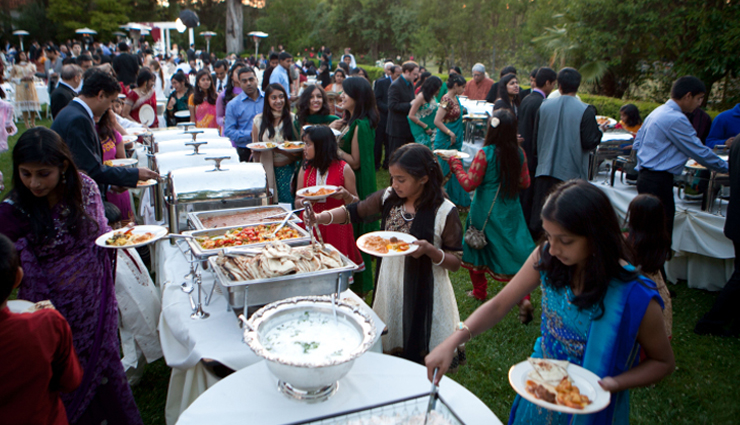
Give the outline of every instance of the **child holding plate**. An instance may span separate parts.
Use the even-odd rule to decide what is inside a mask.
[[[319,201],[314,201],[312,207],[316,214],[352,203],[358,200],[355,175],[350,166],[345,162],[339,159],[337,152],[338,148],[335,136],[329,126],[313,126],[307,128],[304,133],[304,150],[305,162],[299,171],[297,183],[296,208],[302,208],[304,199],[298,191],[308,187],[330,185],[338,187],[337,191],[327,198]],[[363,260],[356,245],[352,224],[344,224],[334,223],[319,226],[324,242],[330,244],[351,260],[360,266],[359,272],[365,269]]]
[[[560,185],[550,194],[541,213],[547,240],[534,250],[515,277],[491,300],[480,307],[425,359],[430,381],[435,368],[439,368],[437,382],[452,361],[455,347],[496,325],[522,297],[539,287],[542,291],[542,333],[535,343],[531,357],[567,361],[590,371],[602,379],[590,383],[595,392],[600,388],[611,393],[611,401],[603,410],[590,414],[569,415],[544,408],[517,395],[512,408],[508,424],[608,424],[629,422],[629,400],[628,389],[652,384],[669,375],[675,369],[675,359],[664,327],[661,298],[653,282],[639,275],[633,266],[628,263],[629,253],[613,208],[604,192],[584,180],[571,180]],[[640,345],[645,350],[646,359],[636,364]],[[523,381],[512,385],[521,393]],[[520,353],[523,360],[529,353]],[[539,405],[553,405],[543,401]]]
[[[381,229],[409,234],[416,238],[416,250],[409,249],[409,254],[377,259],[377,281],[372,308],[387,325],[388,333],[382,337],[383,351],[422,364],[426,354],[442,342],[446,336],[453,332],[459,320],[459,313],[448,271],[457,271],[461,264],[459,256],[462,249],[462,228],[457,209],[445,196],[442,187],[443,178],[437,161],[429,148],[419,144],[407,144],[394,152],[389,164],[392,185],[371,195],[366,199],[348,206],[322,212],[306,220],[319,224],[359,222],[375,220],[379,214],[382,220]],[[461,360],[464,353],[460,349],[458,355]]]

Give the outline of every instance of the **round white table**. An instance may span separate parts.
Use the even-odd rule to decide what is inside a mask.
[[[426,370],[423,366],[392,356],[369,352],[358,359],[348,374],[339,381],[337,392],[327,401],[315,404],[307,404],[290,399],[277,390],[277,380],[269,371],[264,360],[236,372],[221,381],[202,394],[179,418],[177,425],[198,425],[209,423],[241,425],[245,423],[267,425],[302,423],[316,419],[429,393],[431,386],[427,378]],[[482,424],[493,425],[502,423],[485,404],[469,391],[448,377],[444,377],[441,382],[439,393],[450,409],[467,425]]]

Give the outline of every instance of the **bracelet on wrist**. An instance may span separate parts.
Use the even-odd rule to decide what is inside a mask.
[[[444,261],[446,256],[445,252],[441,249],[438,249],[438,250],[442,255],[442,256],[439,262],[434,262],[432,259],[432,263],[436,266],[440,266]]]
[[[325,211],[330,215],[330,220],[328,224],[333,224],[334,222],[334,216],[331,210],[327,210],[329,211]]]
[[[467,342],[471,341],[473,336],[472,337],[472,333],[470,329],[465,323],[461,321],[461,322],[458,323],[456,328],[461,331],[464,330],[466,330],[468,334],[469,338]]]

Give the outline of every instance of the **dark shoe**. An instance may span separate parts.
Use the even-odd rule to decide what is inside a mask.
[[[677,294],[676,292],[670,289],[669,290],[669,294],[671,299],[672,299],[676,298]]]

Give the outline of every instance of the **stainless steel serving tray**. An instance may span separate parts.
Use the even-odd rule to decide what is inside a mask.
[[[224,248],[219,248],[207,250],[202,248],[195,238],[208,236],[210,237],[223,235],[230,230],[248,227],[253,227],[262,224],[279,224],[281,221],[274,221],[272,222],[258,223],[250,225],[245,225],[225,227],[210,229],[196,230],[183,232],[184,235],[194,236],[186,240],[191,249],[193,254],[196,258],[203,259],[216,255],[221,252]],[[297,230],[301,236],[297,238],[283,240],[279,241],[288,245],[293,246],[304,244],[310,242],[310,236],[306,230],[289,221],[285,226]],[[262,248],[270,242],[260,242],[258,243],[243,245],[230,248]]]
[[[272,205],[241,208],[222,209],[220,210],[193,212],[188,213],[188,222],[191,228],[197,230],[201,230],[210,229],[203,224],[204,219],[233,215],[237,213],[241,213],[249,211],[255,211],[279,208],[284,211],[291,211],[283,205],[277,204]],[[300,223],[302,220],[295,214],[293,214],[290,220],[291,222]],[[275,217],[268,220],[269,222],[280,220],[285,217]],[[242,223],[242,225],[255,224],[259,224],[263,222],[259,222],[255,223]]]
[[[340,252],[340,256],[344,266],[339,268],[289,275],[273,278],[242,281],[233,281],[225,271],[216,263],[217,257],[208,258],[209,265],[216,276],[216,281],[221,287],[230,307],[235,311],[245,309],[245,307],[261,306],[276,301],[297,296],[322,295],[328,295],[345,291],[349,286],[351,275],[359,267]],[[338,250],[327,243],[326,248],[332,251]],[[309,243],[303,242],[301,246],[307,246]]]

